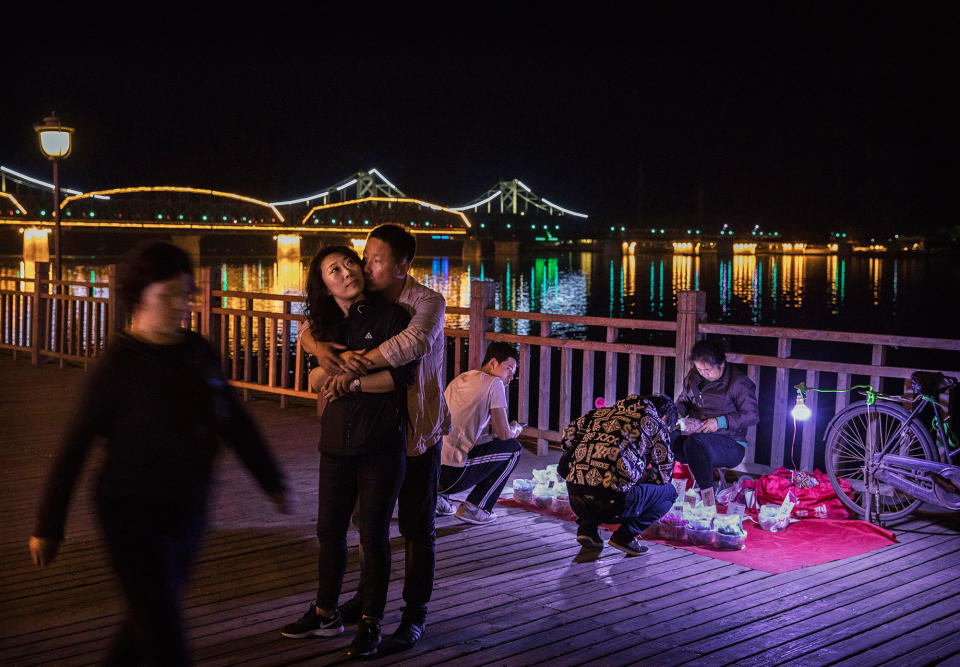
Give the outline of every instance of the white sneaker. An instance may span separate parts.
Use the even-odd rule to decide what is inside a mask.
[[[497,517],[496,513],[492,510],[488,512],[464,500],[460,505],[456,512],[455,517],[460,520],[468,523],[477,524],[487,524],[495,520]]]
[[[455,509],[453,503],[452,504],[446,495],[438,494],[436,509],[436,516],[448,516],[454,514],[456,510]]]

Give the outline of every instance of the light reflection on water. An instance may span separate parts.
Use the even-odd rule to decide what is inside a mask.
[[[410,273],[420,282],[444,295],[449,306],[469,307],[471,281],[480,277],[496,281],[495,307],[499,309],[646,319],[675,318],[678,291],[700,288],[706,290],[709,321],[950,337],[956,336],[944,319],[935,315],[942,310],[935,297],[960,286],[950,257],[912,256],[898,258],[783,255],[738,255],[729,257],[658,254],[612,256],[586,252],[528,254],[466,262],[455,256],[417,259]],[[244,262],[215,262],[210,265],[218,288],[278,294],[303,294],[308,260],[266,258]],[[30,276],[32,266],[19,261],[0,261],[0,287],[10,288]],[[107,281],[108,268],[101,264],[67,264],[64,268],[69,279]],[[552,329],[558,335],[580,336],[584,328],[559,322]],[[539,324],[522,321],[516,323],[516,333],[539,333]],[[258,300],[253,306],[258,310],[280,310],[280,303]],[[466,326],[467,316],[448,316],[447,326]],[[924,284],[932,277],[941,277],[936,290]],[[246,308],[244,299],[234,299],[227,307]],[[106,297],[106,290],[97,288],[94,295]],[[300,312],[302,306],[293,303],[292,311]]]

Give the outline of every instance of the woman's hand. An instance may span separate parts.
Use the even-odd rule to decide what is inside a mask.
[[[61,544],[60,540],[31,536],[29,540],[29,547],[33,562],[39,567],[43,567],[53,562],[58,554]]]
[[[357,376],[366,374],[368,370],[373,367],[373,362],[366,357],[362,351],[347,350],[339,355],[340,363],[341,368],[346,372],[350,372]]]

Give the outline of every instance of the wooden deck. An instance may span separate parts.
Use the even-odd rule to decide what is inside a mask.
[[[609,548],[598,558],[581,562],[573,524],[501,507],[495,524],[469,527],[451,518],[440,519],[436,586],[425,635],[413,650],[371,662],[409,664],[684,664],[928,664],[960,662],[960,525],[955,520],[919,518],[895,529],[900,543],[864,555],[776,576],[657,544],[646,557],[629,558]],[[340,663],[351,634],[324,640],[281,639],[278,628],[303,613],[315,590],[315,420],[311,406],[280,410],[274,400],[254,400],[248,405],[268,433],[300,501],[294,517],[277,515],[233,456],[224,455],[218,467],[211,526],[185,601],[193,654],[198,665]],[[74,501],[67,525],[68,538],[57,562],[41,572],[32,565],[26,548],[40,485],[77,391],[81,370],[29,366],[29,360],[0,357],[0,665],[89,664],[101,659],[120,617],[120,606],[89,507],[90,466]],[[397,540],[384,632],[389,634],[399,621],[403,545]],[[344,590],[351,590],[359,576],[353,548]],[[527,469],[552,461],[526,454],[520,465]]]

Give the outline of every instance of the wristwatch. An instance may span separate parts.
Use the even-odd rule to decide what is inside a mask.
[[[351,393],[355,393],[360,391],[361,385],[361,381],[359,376],[352,381],[350,385],[350,389]]]

